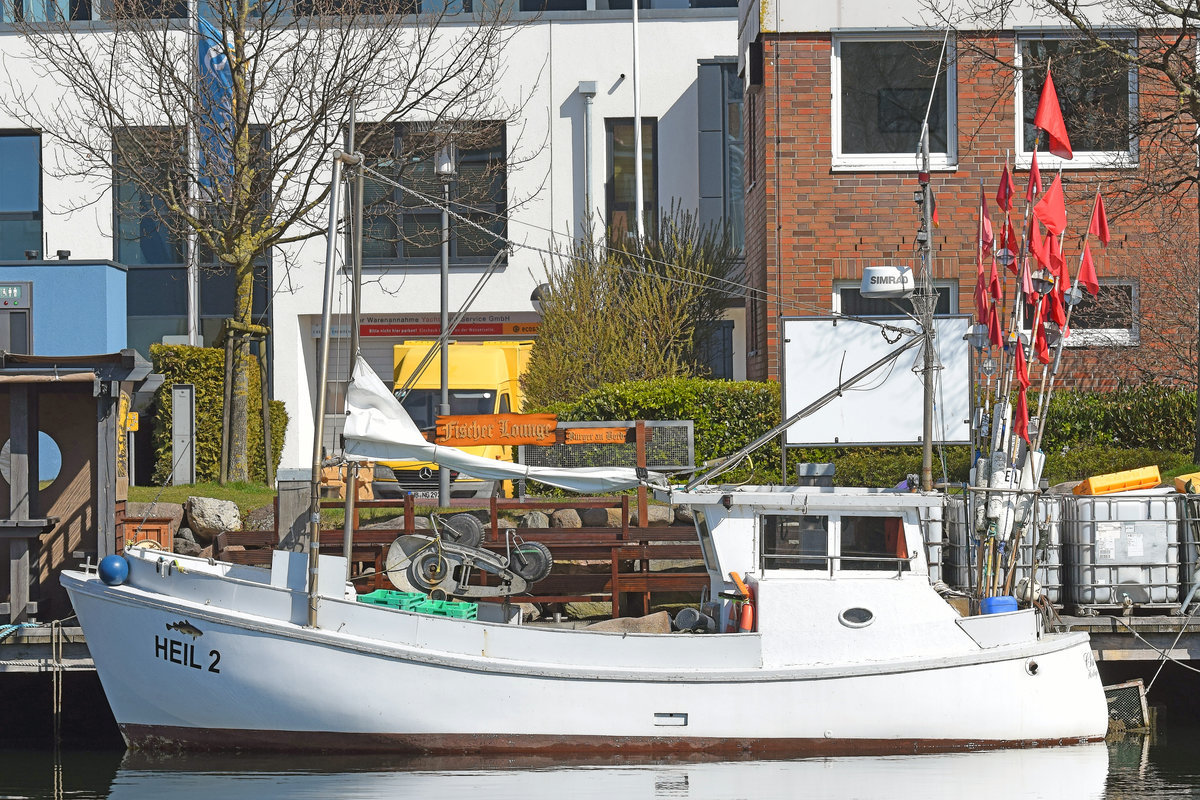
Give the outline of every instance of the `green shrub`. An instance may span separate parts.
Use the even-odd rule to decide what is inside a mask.
[[[1146,383],[1102,393],[1056,392],[1052,399],[1042,450],[1048,453],[1083,444],[1114,446],[1124,448],[1139,448],[1190,453],[1194,447],[1196,402],[1195,392]],[[1031,409],[1036,408],[1036,399],[1030,398]]]
[[[1073,447],[1064,452],[1048,452],[1043,477],[1052,485],[1068,481],[1082,480],[1095,475],[1101,475],[1154,465],[1159,467],[1160,473],[1176,471],[1190,464],[1191,457],[1182,453],[1146,448],[1115,448],[1110,446],[1092,444]]]
[[[163,384],[156,394],[154,402],[156,421],[153,436],[155,455],[154,481],[159,484],[167,483],[172,471],[172,449],[171,384],[190,383],[195,386],[196,426],[196,482],[216,482],[220,476],[222,413],[224,402],[224,349],[155,344],[149,348],[154,371],[164,376]],[[256,362],[252,362],[250,371],[248,451],[251,480],[262,483],[267,478],[262,456],[263,442],[260,378]],[[270,401],[273,467],[278,468],[288,421],[288,417],[282,401]]]
[[[692,420],[694,425],[695,463],[699,466],[707,460],[729,455],[779,423],[780,415],[780,389],[776,382],[737,382],[691,378],[670,378],[657,380],[607,384],[587,393],[574,403],[556,403],[544,410],[557,414],[561,420],[582,421],[619,420]],[[778,439],[752,454],[751,459],[720,477],[722,481],[778,482],[780,462]]]

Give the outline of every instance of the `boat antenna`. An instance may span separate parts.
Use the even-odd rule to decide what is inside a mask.
[[[922,457],[921,486],[923,491],[931,491],[933,487],[932,461],[933,457],[933,439],[934,375],[936,368],[933,321],[937,298],[932,281],[932,245],[931,240],[933,205],[932,190],[930,184],[930,161],[929,120],[946,52],[950,29],[947,25],[937,63],[920,135],[920,164],[918,176],[921,187],[920,222],[918,241],[922,264],[920,288],[912,298],[915,313],[919,320],[923,331],[924,353],[922,372],[923,389],[922,426]]]

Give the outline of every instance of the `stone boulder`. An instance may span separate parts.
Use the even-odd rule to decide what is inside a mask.
[[[578,515],[581,521],[582,526],[587,527],[606,527],[609,523],[608,509],[600,508],[585,508],[579,510]]]
[[[193,556],[199,556],[202,548],[193,539],[180,537],[176,537],[173,541],[173,551],[178,554]]]
[[[605,632],[662,634],[671,632],[671,617],[667,611],[661,611],[642,617],[632,617],[602,620],[587,626],[587,630]]]
[[[680,505],[675,508],[674,516],[676,522],[680,524],[693,525],[695,520],[694,512],[691,506],[687,505]]]
[[[582,527],[582,522],[579,514],[575,509],[569,508],[555,510],[551,516],[551,523],[552,527],[566,529],[573,529]]]
[[[174,536],[183,524],[184,512],[183,506],[177,503],[166,503],[162,502],[150,503],[127,502],[125,508],[125,516],[127,520],[139,520],[149,518],[169,519],[171,532]]]
[[[188,527],[192,529],[197,541],[203,544],[209,544],[218,533],[225,531],[242,531],[242,523],[239,510],[235,503],[211,498],[190,496],[187,501],[186,507]]]
[[[520,519],[517,527],[522,529],[527,528],[537,528],[542,529],[550,527],[550,519],[544,512],[537,510],[532,510],[526,512]]]
[[[662,526],[671,525],[674,521],[674,513],[671,506],[650,504],[647,509],[647,517],[649,526]],[[634,525],[638,524],[638,516],[636,506],[631,503],[630,516],[630,524]]]

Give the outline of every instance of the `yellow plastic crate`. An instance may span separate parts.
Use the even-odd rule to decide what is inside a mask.
[[[1154,488],[1160,484],[1161,480],[1157,465],[1091,477],[1082,482],[1074,488],[1073,493],[1077,495],[1099,495],[1125,491]]]
[[[1187,493],[1186,483],[1191,480],[1195,488],[1200,489],[1200,472],[1194,472],[1175,477],[1175,485],[1176,491],[1183,493]]]

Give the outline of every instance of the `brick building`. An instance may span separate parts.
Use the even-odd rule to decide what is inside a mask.
[[[1012,165],[1019,196],[1025,192],[1035,132],[1032,121],[1049,59],[1076,155],[1069,162],[1047,153],[1044,138],[1037,157],[1045,185],[1061,167],[1068,209],[1067,260],[1073,278],[1097,187],[1105,194],[1114,236],[1108,248],[1090,244],[1102,285],[1098,300],[1087,299],[1075,312],[1059,385],[1103,389],[1123,380],[1195,380],[1196,205],[1194,190],[1184,210],[1164,202],[1134,203],[1146,197],[1137,187],[1162,153],[1137,135],[1138,113],[1145,115],[1161,95],[1148,89],[1151,79],[1086,49],[1058,22],[1014,13],[1009,30],[987,35],[914,27],[930,14],[918,0],[873,4],[836,0],[743,0],[740,9],[740,68],[745,79],[746,189],[746,261],[749,284],[760,293],[747,300],[747,376],[760,379],[780,376],[779,317],[849,313],[894,313],[864,300],[857,291],[864,265],[902,263],[920,271],[916,237],[919,225],[917,153],[922,120],[929,107],[932,178],[940,224],[934,231],[934,282],[941,295],[939,313],[971,313],[980,190],[982,186],[997,232],[1004,223],[993,198],[1006,160]],[[1113,39],[1137,47],[1138,35],[1114,29]],[[1007,279],[1006,303],[1014,296],[1013,278]]]

